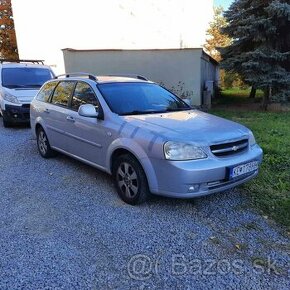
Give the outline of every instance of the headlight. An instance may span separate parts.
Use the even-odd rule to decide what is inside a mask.
[[[9,102],[18,104],[20,103],[18,99],[16,99],[18,98],[8,93],[4,93],[4,97],[3,95],[4,100],[9,101]]]
[[[193,160],[207,158],[206,154],[202,149],[191,144],[177,142],[173,142],[169,141],[164,144],[164,154],[166,159],[171,160],[177,160],[181,161],[182,160]]]
[[[252,132],[250,132],[249,135],[249,145],[251,146],[253,146],[257,143],[256,142],[255,138]]]

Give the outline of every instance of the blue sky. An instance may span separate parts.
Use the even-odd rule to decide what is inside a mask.
[[[220,6],[224,7],[225,10],[228,9],[231,4],[234,0],[214,0],[214,5],[216,6]]]

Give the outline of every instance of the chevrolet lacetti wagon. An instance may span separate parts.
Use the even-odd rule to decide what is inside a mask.
[[[32,102],[30,113],[32,131],[36,135],[39,154],[45,158],[53,156],[56,151],[61,152],[113,175],[117,191],[122,200],[130,204],[136,204],[145,201],[150,193],[179,198],[191,198],[226,190],[250,180],[258,174],[258,169],[262,159],[262,150],[256,143],[253,133],[242,125],[193,109],[181,99],[162,87],[140,76],[107,76],[97,77],[86,74],[67,74],[46,82]]]

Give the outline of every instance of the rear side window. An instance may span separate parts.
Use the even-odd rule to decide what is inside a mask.
[[[77,111],[81,105],[86,104],[91,104],[98,108],[98,102],[95,94],[92,88],[86,83],[82,82],[78,82],[76,86],[75,91],[73,96],[71,105],[72,109]]]
[[[48,102],[51,95],[54,89],[57,84],[57,82],[50,82],[46,84],[45,84],[41,90],[39,92],[36,97],[37,100],[45,102]]]
[[[56,88],[53,94],[52,101],[53,104],[64,106],[67,106],[69,99],[72,94],[75,84],[75,82],[69,81],[62,81],[64,82],[60,82]]]

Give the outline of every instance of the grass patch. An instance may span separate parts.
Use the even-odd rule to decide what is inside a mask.
[[[252,181],[242,186],[241,190],[246,191],[249,195],[253,204],[263,211],[264,213],[278,222],[290,228],[290,112],[271,113],[267,112],[254,112],[248,111],[244,112],[234,111],[229,111],[214,109],[210,113],[241,123],[251,129],[254,133],[257,142],[262,148],[264,152],[264,156],[259,175]]]
[[[214,99],[215,104],[222,105],[226,105],[228,104],[233,105],[237,104],[256,103],[260,103],[262,99],[263,95],[263,91],[259,90],[257,90],[255,99],[249,99],[249,97],[251,89],[247,89],[231,88],[232,89],[227,89],[222,91],[220,96],[221,97]]]

